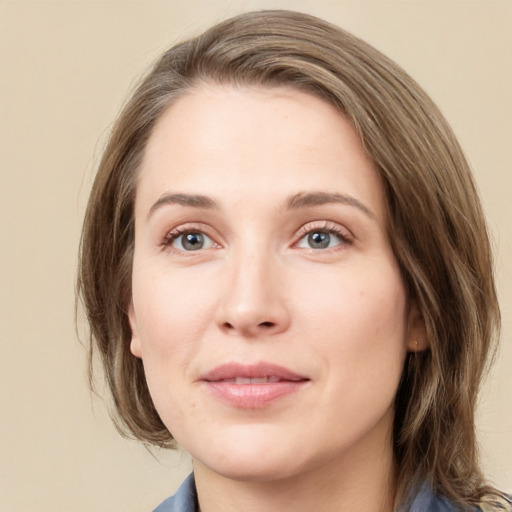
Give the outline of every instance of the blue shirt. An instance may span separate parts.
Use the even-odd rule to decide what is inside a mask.
[[[197,496],[193,474],[190,474],[181,485],[176,494],[166,500],[155,509],[154,512],[198,512],[198,505]],[[413,502],[408,512],[456,512],[458,509],[445,498],[434,493],[427,485],[423,485]]]

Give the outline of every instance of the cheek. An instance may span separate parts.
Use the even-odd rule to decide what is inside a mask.
[[[323,274],[317,273],[312,280],[304,276],[291,295],[295,300],[295,308],[300,311],[299,320],[304,319],[306,324],[313,328],[321,328],[331,333],[346,336],[347,339],[364,336],[364,342],[370,344],[389,337],[396,338],[404,336],[406,324],[406,293],[399,272],[393,265],[386,263],[374,267],[334,269]]]
[[[343,281],[333,282],[327,294],[311,294],[309,305],[313,320],[308,322],[304,329],[317,325],[316,331],[310,331],[309,339],[311,350],[322,358],[322,378],[326,385],[317,405],[322,410],[330,411],[332,422],[340,431],[353,432],[354,436],[366,431],[379,421],[392,406],[401,376],[406,353],[406,295],[400,279],[394,272],[384,272],[381,267],[381,272],[368,272],[364,280],[360,278],[351,280],[346,277]]]
[[[191,362],[200,350],[212,311],[211,296],[198,280],[194,280],[177,272],[162,271],[158,272],[150,271],[134,271],[133,288],[133,301],[136,314],[138,335],[147,383],[156,407],[162,416],[174,423],[180,423],[180,395],[183,395]],[[187,407],[194,408],[191,396]]]
[[[297,308],[302,307],[302,313],[298,317],[300,332],[307,333],[305,340],[309,343],[310,349],[321,356],[332,386],[345,389],[349,387],[355,391],[352,397],[364,392],[365,385],[378,393],[381,386],[387,395],[394,394],[401,374],[406,353],[407,313],[407,301],[404,287],[398,271],[393,265],[387,264],[331,274],[330,279],[315,280],[317,286],[309,288],[309,293],[297,289],[294,296],[307,298],[298,303]]]
[[[195,409],[194,397],[189,395],[185,387],[185,376],[190,362],[198,350],[197,340],[201,338],[204,328],[203,315],[197,313],[204,310],[202,293],[190,293],[192,287],[183,288],[187,284],[165,273],[158,274],[134,272],[133,289],[133,302],[136,313],[139,341],[147,384],[156,409],[167,425],[180,425],[184,420],[184,413],[182,405],[182,396],[187,396],[187,409],[189,413]]]
[[[167,352],[175,352],[177,348],[188,346],[191,342],[198,338],[204,330],[212,309],[212,297],[207,288],[202,284],[203,280],[191,273],[163,271],[134,272],[133,289],[133,299],[142,345],[148,353],[156,351],[161,355]]]

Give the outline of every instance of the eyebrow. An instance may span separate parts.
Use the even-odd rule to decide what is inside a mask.
[[[218,209],[217,203],[210,197],[202,195],[179,193],[165,193],[152,205],[148,213],[148,219],[158,209],[165,205],[171,205],[175,204],[178,205],[211,210],[214,209]]]
[[[372,219],[376,217],[373,212],[361,202],[353,196],[339,193],[321,192],[300,192],[289,197],[285,202],[285,209],[294,210],[334,203],[338,203],[356,207]],[[203,195],[180,193],[165,193],[152,205],[148,213],[148,219],[158,209],[165,205],[176,205],[211,210],[218,210],[219,206],[215,200],[207,196]]]
[[[311,193],[301,192],[289,197],[285,204],[287,209],[293,210],[303,208],[318,206],[333,203],[339,203],[358,208],[368,216],[374,220],[375,215],[372,211],[356,198],[350,195],[338,193],[322,192],[315,192]]]

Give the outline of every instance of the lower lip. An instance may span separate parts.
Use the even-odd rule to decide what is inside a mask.
[[[238,408],[259,409],[267,406],[278,399],[294,393],[300,390],[309,381],[305,380],[299,381],[281,381],[273,383],[251,384],[244,384],[238,385],[232,382],[216,381],[204,381],[207,387],[211,393],[222,401],[230,405]]]

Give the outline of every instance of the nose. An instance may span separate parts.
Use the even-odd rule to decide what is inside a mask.
[[[279,263],[267,254],[256,255],[252,253],[247,259],[241,255],[230,266],[228,273],[229,277],[225,293],[218,308],[216,320],[219,328],[228,334],[235,334],[254,338],[278,334],[286,330],[290,324],[290,315],[285,298],[286,286]]]

